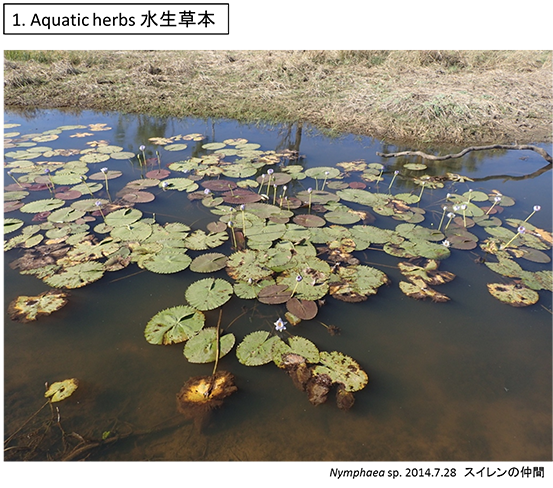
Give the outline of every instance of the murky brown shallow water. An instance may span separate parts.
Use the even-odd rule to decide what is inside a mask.
[[[72,398],[59,404],[64,429],[97,438],[108,429],[132,436],[90,453],[89,460],[280,461],[550,460],[552,435],[551,310],[551,293],[542,291],[537,305],[518,309],[502,304],[487,293],[485,284],[499,279],[497,274],[474,262],[475,253],[457,251],[442,266],[458,277],[439,289],[453,299],[445,304],[415,301],[401,294],[396,285],[402,278],[396,267],[398,259],[378,251],[362,251],[359,258],[386,272],[393,282],[363,303],[344,303],[329,297],[318,318],[341,328],[341,335],[330,336],[316,320],[303,323],[291,331],[312,340],[322,350],[338,350],[358,360],[370,377],[368,386],[356,395],[356,403],[348,413],[338,410],[333,399],[315,408],[282,371],[271,364],[258,367],[241,366],[232,352],[220,360],[219,368],[233,372],[239,389],[212,417],[202,432],[176,414],[175,395],[188,377],[211,373],[211,365],[192,365],[182,356],[182,346],[159,347],[148,344],[142,336],[146,322],[160,310],[183,303],[184,289],[199,276],[189,271],[167,276],[138,271],[136,266],[105,276],[99,282],[71,291],[69,306],[32,324],[17,324],[6,317],[4,327],[4,382],[5,436],[9,435],[43,404],[44,383],[75,377],[82,382]],[[516,199],[517,205],[508,210],[517,218],[536,203],[544,208],[533,223],[551,230],[551,173],[547,172],[538,177],[516,181],[499,177],[472,184],[472,189],[497,190]],[[71,117],[51,111],[26,121],[7,113],[6,122],[18,120],[33,132],[68,123],[106,122],[115,127],[117,144],[137,145],[143,134],[163,135],[153,122],[89,113]],[[382,147],[377,141],[352,139],[328,140],[316,134],[304,136],[299,152],[306,155],[306,165],[329,165],[361,158],[378,162],[374,152]],[[476,155],[463,163],[453,162],[444,168],[473,177],[529,174],[545,165],[537,154]],[[247,308],[249,312],[230,328],[238,338],[276,319],[278,313],[271,307],[244,301],[234,298],[224,308],[224,326]],[[34,277],[21,275],[7,266],[19,254],[12,250],[4,256],[5,307],[16,295],[41,293],[47,287]],[[217,141],[229,137],[246,137],[268,149],[275,147],[279,132],[217,123]],[[182,216],[185,223],[210,221],[206,209],[193,216],[169,201],[156,212]],[[207,132],[205,122],[172,122],[164,131]],[[217,311],[207,312],[208,321],[217,322]],[[42,420],[46,421],[50,415],[44,410]],[[227,277],[223,270],[213,276]]]

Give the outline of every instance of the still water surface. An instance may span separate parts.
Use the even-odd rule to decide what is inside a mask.
[[[393,283],[362,303],[345,303],[329,297],[316,318],[288,331],[310,339],[322,350],[337,350],[356,359],[369,376],[369,386],[355,394],[356,401],[351,411],[339,411],[331,395],[328,402],[314,408],[284,373],[272,364],[248,368],[239,363],[233,351],[219,361],[219,368],[233,372],[239,389],[199,432],[191,422],[176,417],[175,395],[190,376],[211,374],[212,365],[190,364],[182,355],[182,344],[164,347],[147,344],[144,338],[145,325],[159,310],[183,304],[186,286],[203,277],[189,270],[167,276],[139,270],[136,265],[106,275],[99,281],[71,291],[69,304],[54,314],[26,325],[13,322],[5,315],[4,336],[5,436],[11,434],[43,404],[44,383],[76,377],[81,384],[74,396],[59,404],[64,429],[97,438],[107,431],[139,433],[91,453],[90,460],[239,460],[243,461],[372,460],[551,460],[552,452],[551,293],[540,290],[540,302],[527,308],[513,308],[494,299],[487,291],[486,283],[509,281],[474,260],[484,253],[477,248],[473,251],[454,250],[440,267],[457,275],[453,281],[437,289],[452,298],[447,304],[418,301],[402,295],[397,284],[404,279],[397,268],[398,258],[374,249],[355,254],[361,261],[384,271]],[[387,189],[394,170],[404,163],[377,157],[376,151],[404,149],[382,145],[381,141],[350,136],[331,140],[312,130],[300,135],[297,127],[253,127],[227,121],[182,120],[87,112],[72,115],[55,111],[40,111],[27,116],[6,112],[5,123],[20,123],[20,133],[39,133],[62,125],[103,123],[112,128],[84,140],[102,139],[138,154],[140,144],[147,144],[147,157],[153,157],[156,147],[147,143],[150,137],[170,137],[177,134],[200,133],[208,137],[202,143],[241,137],[261,145],[261,150],[297,149],[304,158],[299,162],[306,168],[362,159],[386,165],[382,188]],[[546,165],[544,159],[531,152],[504,152],[472,153],[459,160],[430,164],[425,174],[459,173],[476,180],[440,190],[426,190],[420,205],[428,211],[423,226],[438,225],[445,191],[496,190],[515,199],[516,205],[505,208],[502,217],[526,218],[536,203],[543,209],[531,218],[535,226],[551,231],[551,171],[525,178]],[[158,223],[177,221],[202,229],[217,218],[198,202],[190,202],[182,192],[158,192],[156,201],[136,205],[145,215],[155,211]],[[42,281],[11,269],[8,264],[22,254],[19,249],[6,252],[4,269],[5,307],[18,295],[34,295],[49,289]],[[271,330],[272,323],[285,312],[284,305],[256,305],[256,313],[248,313],[231,326],[238,342],[252,330]],[[123,177],[110,181],[112,196],[128,181],[140,178],[140,169],[124,160],[92,165],[91,173],[103,166],[123,171]],[[253,302],[234,298],[224,306],[223,325],[253,306]],[[84,141],[62,132],[59,139],[45,144],[52,147],[85,148]],[[192,143],[186,151],[163,155],[162,165],[190,157],[196,149]],[[394,192],[419,192],[408,179],[397,179]],[[377,215],[374,225],[393,229],[399,222]],[[342,334],[331,336],[318,321],[339,326]],[[524,269],[535,270],[551,267],[522,261]],[[208,324],[215,326],[218,311],[206,312]],[[4,216],[29,220],[29,215],[14,211]],[[215,251],[231,254],[230,241]],[[213,276],[229,279],[223,269]],[[45,190],[34,198],[49,198]],[[13,182],[5,174],[5,185]]]

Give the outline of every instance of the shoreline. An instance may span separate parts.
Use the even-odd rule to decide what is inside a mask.
[[[347,133],[377,138],[389,143],[409,144],[415,148],[430,144],[450,145],[504,143],[546,143],[552,141],[552,51],[4,51],[4,107],[13,110],[58,109],[113,111],[161,116],[232,119],[245,123],[306,123],[328,135],[335,136]]]

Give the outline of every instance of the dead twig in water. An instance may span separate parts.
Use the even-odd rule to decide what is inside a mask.
[[[472,151],[500,149],[515,150],[531,150],[536,152],[542,156],[549,164],[553,164],[553,158],[543,149],[539,147],[531,145],[514,145],[494,144],[496,145],[480,146],[475,146],[469,147],[456,154],[450,154],[443,156],[437,156],[425,153],[421,151],[405,151],[394,153],[386,153],[376,152],[376,155],[382,157],[386,158],[406,156],[418,156],[424,159],[434,161],[440,161],[459,158]]]

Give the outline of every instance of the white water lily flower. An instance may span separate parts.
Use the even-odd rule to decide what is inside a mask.
[[[279,317],[279,319],[274,323],[275,327],[275,329],[279,332],[286,330],[286,326],[284,326],[288,323],[284,321]]]

